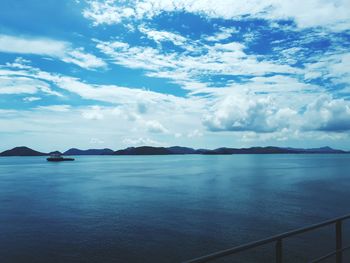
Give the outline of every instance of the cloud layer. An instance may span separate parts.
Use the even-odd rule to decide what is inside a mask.
[[[84,16],[92,20],[95,25],[119,23],[126,19],[138,19],[151,18],[165,12],[186,12],[206,16],[210,18],[219,18],[227,20],[247,17],[254,18],[261,18],[270,20],[293,19],[300,28],[322,26],[339,30],[349,29],[350,25],[350,21],[348,12],[350,5],[349,1],[345,0],[334,1],[312,0],[306,2],[300,0],[286,1],[270,0],[266,1],[250,0],[246,1],[224,0],[206,0],[202,1],[190,0],[135,0],[123,2],[112,0],[106,1],[89,1],[89,7],[84,10]]]
[[[106,66],[105,62],[101,59],[91,54],[85,53],[83,48],[72,48],[71,44],[63,41],[59,41],[51,39],[42,38],[24,37],[18,37],[7,35],[0,35],[0,52],[8,53],[21,54],[29,54],[52,57],[63,61],[63,62],[76,64],[80,67],[88,69],[99,68]]]
[[[350,32],[349,1],[337,0],[284,1],[178,0],[153,0],[105,1],[90,0],[75,2],[75,17],[67,17],[68,21],[77,21],[59,31],[54,20],[48,22],[47,27],[30,31],[2,20],[5,25],[0,37],[0,132],[10,148],[14,144],[40,143],[87,148],[95,146],[121,147],[146,144],[159,145],[183,145],[212,148],[222,146],[278,145],[308,147],[324,145],[349,147],[350,121]],[[72,140],[68,134],[80,134]],[[52,142],[52,133],[56,139]]]

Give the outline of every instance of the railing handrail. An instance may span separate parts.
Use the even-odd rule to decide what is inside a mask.
[[[307,232],[316,229],[329,225],[337,223],[350,218],[350,214],[348,214],[343,216],[324,221],[319,223],[296,229],[297,230],[288,231],[281,234],[275,235],[267,238],[237,246],[227,249],[216,252],[200,257],[184,262],[186,263],[199,263],[206,262],[236,253],[246,250],[273,242],[277,241],[293,236]]]

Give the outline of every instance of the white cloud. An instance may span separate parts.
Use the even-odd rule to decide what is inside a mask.
[[[27,97],[23,98],[23,101],[28,102],[32,102],[37,101],[43,99],[39,97],[35,97],[31,96],[33,97]]]
[[[92,20],[94,25],[119,23],[126,19],[137,19],[150,18],[158,15],[163,12],[172,12],[183,11],[196,14],[203,15],[209,18],[236,19],[241,19],[245,17],[261,18],[273,20],[284,19],[293,19],[299,27],[303,28],[308,27],[326,27],[331,30],[347,30],[350,26],[350,16],[348,11],[350,8],[350,2],[347,0],[334,0],[330,1],[318,0],[311,0],[307,1],[297,0],[290,1],[270,0],[265,1],[253,0],[242,1],[230,0],[205,0],[201,1],[191,0],[134,0],[126,2],[121,2],[113,0],[104,1],[94,0],[89,2],[89,7],[85,9],[83,13],[85,17]]]
[[[350,102],[343,99],[337,99],[326,93],[294,94],[283,93],[268,95],[260,95],[253,92],[235,91],[231,90],[217,96],[212,102],[208,112],[204,115],[203,124],[211,131],[224,131],[245,132],[243,136],[247,140],[253,139],[259,135],[254,136],[248,132],[257,133],[270,133],[259,138],[271,139],[273,135],[277,140],[285,140],[307,136],[308,133],[317,131],[327,133],[347,133],[350,129]]]
[[[21,57],[17,57],[14,61],[13,63],[6,63],[6,66],[11,68],[26,69],[31,69],[30,62],[30,61]]]
[[[245,88],[249,88],[249,91],[269,93],[267,94],[276,93],[283,94],[285,97],[289,93],[296,93],[303,94],[300,96],[304,96],[306,92],[307,93],[318,93],[326,91],[322,87],[306,83],[301,81],[294,76],[275,75],[271,76],[256,77],[252,78],[246,83],[241,85]]]
[[[350,55],[349,51],[344,53],[337,53],[335,54],[327,53],[318,58],[318,61],[313,63],[306,63],[306,69],[305,78],[309,80],[311,79],[315,79],[319,78],[328,79],[336,84],[345,84],[346,86],[345,92],[350,92],[350,73],[348,69],[350,68]]]
[[[104,116],[102,112],[101,107],[100,107],[96,105],[95,106],[89,107],[90,108],[84,110],[82,113],[83,118],[90,120],[101,120],[105,117]]]
[[[96,137],[92,138],[91,138],[89,142],[91,144],[104,144],[104,141],[98,138],[94,138]]]
[[[176,97],[172,95],[169,95],[141,89],[133,88],[122,87],[114,85],[96,85],[84,83],[78,79],[69,77],[55,77],[51,80],[60,88],[79,95],[80,96],[85,99],[95,100],[100,101],[112,103],[117,105],[120,104],[131,104],[137,106],[142,104],[146,107],[162,107],[166,104],[171,104],[176,107],[182,107],[186,100],[185,98]]]
[[[22,94],[20,93],[29,94],[35,94],[38,90],[36,86],[36,84],[42,85],[44,84],[40,81],[22,78],[13,79],[11,78],[1,77],[0,80],[0,94]]]
[[[62,56],[62,60],[67,63],[72,63],[77,65],[83,68],[92,69],[97,68],[101,68],[106,67],[106,63],[101,59],[91,54],[85,53],[84,49],[80,48],[78,49],[72,50],[68,52],[67,53],[63,58]]]
[[[280,107],[272,98],[267,96],[263,97],[252,94],[239,94],[235,94],[226,96],[214,103],[208,114],[204,118],[203,122],[205,126],[207,126],[209,130],[216,131],[241,131],[268,132],[272,132],[288,128],[295,124],[291,121],[297,116],[297,112],[287,107]]]
[[[143,124],[149,132],[154,133],[167,133],[168,131],[161,123],[155,120],[151,120],[149,121],[145,121]]]
[[[121,22],[123,18],[131,17],[135,15],[135,12],[133,8],[125,7],[124,8],[120,8],[116,6],[113,5],[115,1],[111,0],[108,0],[104,1],[90,1],[89,3],[90,5],[88,9],[85,9],[83,13],[84,17],[91,19],[94,21],[94,25],[98,25],[103,23],[110,24],[119,23]]]
[[[196,129],[192,131],[187,134],[187,137],[190,138],[200,137],[204,135],[203,134],[200,130]],[[175,135],[176,137],[176,134]]]
[[[113,63],[130,68],[139,69],[144,69],[148,77],[158,77],[167,78],[178,84],[184,89],[195,90],[199,87],[207,87],[209,81],[199,82],[198,79],[205,78],[209,76],[222,75],[243,75],[260,76],[272,73],[287,73],[292,74],[301,73],[300,69],[294,68],[287,65],[278,64],[273,62],[259,59],[257,56],[249,55],[244,52],[245,47],[242,43],[233,42],[224,44],[216,43],[213,45],[207,45],[203,43],[196,42],[188,43],[184,46],[192,46],[196,45],[196,52],[192,53],[190,50],[185,52],[169,52],[165,53],[160,50],[149,47],[137,46],[129,46],[127,43],[116,41],[107,42],[97,41],[97,48],[111,58]]]
[[[45,82],[37,79],[28,78],[26,77],[2,76],[0,71],[0,94],[35,94],[39,92],[41,92],[49,95],[62,96],[61,94],[57,92],[52,90],[49,85]]]
[[[187,40],[186,38],[178,34],[177,34],[170,32],[164,31],[160,31],[148,28],[146,26],[142,25],[143,26],[139,26],[139,31],[147,35],[147,37],[154,40],[155,42],[160,43],[165,41],[169,41],[176,45],[180,46],[184,44]]]
[[[59,112],[69,112],[71,110],[71,106],[69,105],[51,105],[47,106],[39,106],[35,108],[38,110],[50,111]]]
[[[190,111],[197,111],[199,103],[189,103],[187,99],[182,97],[177,97],[172,95],[136,88],[131,88],[114,85],[95,85],[82,82],[80,79],[46,72],[36,68],[22,69],[23,70],[3,69],[0,65],[0,79],[3,78],[7,81],[12,82],[22,79],[35,83],[44,83],[47,85],[43,90],[51,93],[56,91],[47,91],[46,88],[50,86],[70,92],[78,95],[83,99],[100,101],[112,103],[116,105],[126,106],[138,114],[152,113],[156,110],[163,111],[174,111],[186,108]],[[36,91],[31,87],[30,92]],[[115,114],[119,110],[114,110]]]
[[[141,137],[139,138],[126,138],[122,141],[124,145],[129,146],[161,146],[164,144],[160,142],[149,138],[145,138]]]
[[[25,54],[31,54],[51,56],[56,56],[61,57],[65,55],[65,51],[68,47],[68,43],[61,41],[57,41],[49,39],[41,38],[28,38],[20,37],[5,35],[0,35],[0,52],[10,53]]]
[[[350,131],[350,102],[343,99],[334,99],[328,95],[323,95],[318,98],[312,103],[308,105],[306,110],[304,114],[304,129],[311,130],[317,130],[329,132],[339,132]]]
[[[92,54],[86,53],[83,48],[74,49],[71,44],[67,42],[44,38],[22,37],[13,36],[5,35],[0,35],[0,52],[8,53],[23,54],[30,54],[35,55],[48,56],[54,58],[59,59],[67,63],[71,63],[83,68],[90,69],[105,67],[106,63],[101,59]],[[18,61],[12,66],[21,65],[25,64]]]
[[[235,28],[234,27],[228,28],[221,27],[218,32],[214,35],[212,36],[208,36],[204,38],[206,40],[212,42],[219,42],[223,40],[227,39],[233,35],[231,34],[238,33],[238,30]]]

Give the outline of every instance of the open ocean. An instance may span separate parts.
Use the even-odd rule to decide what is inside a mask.
[[[179,262],[244,243],[342,215],[350,212],[350,155],[287,154],[283,155],[225,155],[219,156],[195,155],[141,156],[76,156],[75,162],[48,163],[44,157],[0,157],[0,263],[58,263],[80,262],[84,263],[135,262]],[[334,227],[327,227],[321,231],[296,237],[285,243],[284,247],[289,258],[286,262],[303,262],[334,249]],[[272,245],[243,254],[222,262],[272,262],[274,253]],[[350,222],[345,227],[345,232],[350,233]]]

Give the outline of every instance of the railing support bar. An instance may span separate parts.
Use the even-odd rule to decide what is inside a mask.
[[[202,263],[207,262],[231,255],[270,243],[275,242],[276,262],[281,263],[283,259],[282,246],[282,240],[289,237],[297,235],[320,228],[326,226],[335,224],[336,236],[336,250],[311,262],[318,262],[331,256],[336,255],[336,263],[343,263],[343,251],[346,249],[350,249],[350,246],[343,249],[342,242],[342,221],[350,219],[350,214],[343,216],[306,227],[304,227],[267,238],[249,243],[239,246],[223,250],[205,256],[199,257],[185,262],[188,263]]]
[[[342,249],[342,222],[343,221],[339,220],[337,221],[336,222],[336,249],[338,252],[336,254],[336,263],[341,263],[343,262],[342,259],[343,254]]]
[[[282,263],[282,239],[278,239],[276,242],[275,248],[276,250],[276,263]]]

